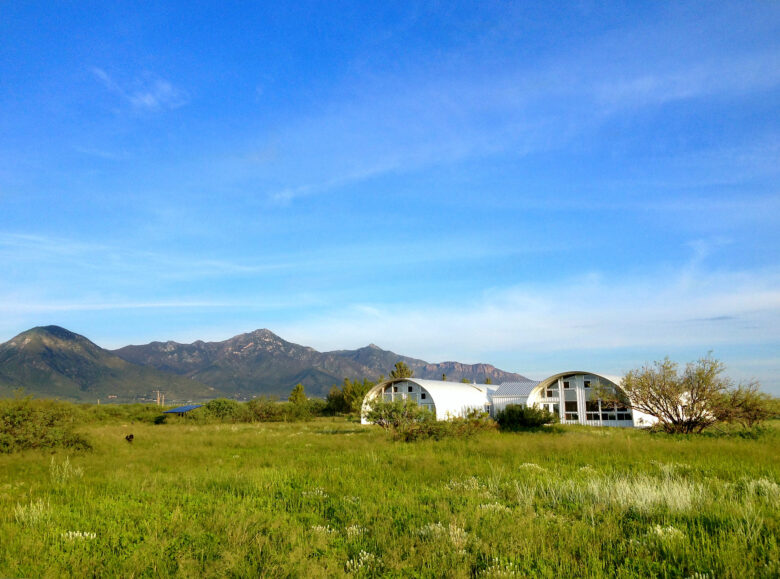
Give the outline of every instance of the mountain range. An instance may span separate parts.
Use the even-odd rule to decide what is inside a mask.
[[[84,337],[57,326],[45,326],[31,329],[0,345],[0,396],[20,387],[37,396],[87,401],[99,398],[120,402],[153,400],[155,390],[164,391],[168,401],[201,400],[224,396],[245,400],[260,395],[286,396],[295,384],[302,383],[309,396],[324,397],[332,385],[340,383],[346,378],[375,380],[390,373],[397,361],[404,361],[419,378],[440,379],[445,373],[448,380],[491,381],[496,382],[525,380],[521,375],[502,371],[489,364],[463,364],[456,362],[431,363],[384,350],[373,344],[359,349],[323,352],[286,341],[267,329],[241,334],[221,342],[196,342],[185,344],[170,341],[128,346],[112,351],[101,348]]]

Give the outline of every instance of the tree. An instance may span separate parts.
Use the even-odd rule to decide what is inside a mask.
[[[441,380],[444,381],[446,381],[447,377],[445,372],[444,374],[443,372]]]
[[[467,384],[472,382],[468,379],[469,378],[464,377],[463,377],[460,382]]]
[[[700,432],[719,421],[738,415],[740,406],[751,409],[759,399],[752,392],[757,391],[757,385],[735,386],[729,378],[723,375],[725,368],[722,363],[709,355],[694,362],[688,363],[681,374],[678,370],[678,365],[667,358],[652,365],[629,371],[623,379],[622,388],[625,394],[611,393],[603,389],[597,394],[605,401],[629,405],[633,409],[657,418],[659,425],[666,431],[672,433],[687,433]]]
[[[492,385],[492,379],[490,377],[486,377],[486,378],[484,383],[488,385]]]
[[[723,396],[716,411],[719,420],[727,422],[735,422],[741,424],[744,428],[748,429],[774,416],[776,412],[776,401],[768,394],[759,391],[759,385],[755,382],[751,382],[745,385],[740,385]]]
[[[403,361],[396,362],[394,370],[390,372],[390,378],[393,379],[404,378],[408,378],[413,377],[414,373]]]
[[[307,399],[304,389],[304,387],[301,383],[297,383],[292,390],[288,398],[289,402],[296,405],[301,405],[306,403]]]
[[[364,397],[375,384],[375,383],[365,378],[361,381],[356,380],[352,381],[345,377],[342,388],[337,385],[333,385],[327,397],[326,409],[330,414],[345,413],[359,413],[362,407]]]

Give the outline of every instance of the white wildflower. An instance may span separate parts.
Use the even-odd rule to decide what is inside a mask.
[[[542,471],[547,470],[535,463],[524,463],[519,466],[520,469],[526,469],[531,470]]]
[[[310,491],[304,491],[300,494],[304,497],[321,498],[327,498],[328,496],[321,487],[316,487]]]
[[[72,531],[69,531],[61,534],[61,536],[64,539],[72,541],[77,540],[94,540],[96,537],[96,533],[92,532]]]
[[[663,540],[675,540],[683,538],[684,534],[679,530],[672,526],[667,526],[655,525],[652,531],[655,535]]]
[[[482,571],[482,575],[492,577],[508,577],[521,575],[521,570],[518,565],[518,564],[513,561],[497,557],[493,557],[489,566]]]
[[[507,507],[499,503],[490,503],[486,504],[482,504],[478,506],[479,510],[487,511],[500,512],[505,512],[511,510]]]
[[[380,559],[372,553],[361,550],[357,556],[347,561],[345,569],[347,573],[357,573],[363,571],[369,571],[376,570],[380,563]]]
[[[311,527],[311,530],[316,533],[330,535],[337,533],[336,529],[333,528],[328,525],[322,526],[324,525],[316,525]]]
[[[358,525],[353,525],[346,528],[345,530],[347,537],[352,538],[359,536],[365,533],[366,529]]]

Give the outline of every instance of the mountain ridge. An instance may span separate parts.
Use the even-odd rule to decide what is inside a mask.
[[[19,388],[30,394],[74,401],[116,400],[125,402],[151,400],[153,390],[163,390],[168,393],[169,399],[207,398],[218,394],[216,390],[201,383],[178,376],[128,362],[95,344],[85,337],[58,326],[39,326],[21,333],[10,340],[0,345],[0,393],[7,394]]]
[[[223,341],[209,342],[198,340],[188,344],[170,340],[106,350],[80,335],[58,326],[40,326],[23,332],[0,346],[0,395],[22,386],[33,394],[76,400],[88,400],[110,396],[118,401],[143,400],[155,389],[165,390],[169,398],[192,400],[226,396],[245,400],[260,395],[274,395],[285,397],[296,383],[302,383],[308,395],[324,397],[333,385],[341,383],[345,378],[374,380],[388,375],[398,361],[405,362],[418,378],[439,379],[446,373],[447,379],[483,382],[488,378],[495,383],[525,379],[521,375],[500,370],[489,364],[464,364],[457,362],[431,363],[385,350],[373,343],[358,349],[320,352],[313,348],[289,342],[265,328],[236,335]]]

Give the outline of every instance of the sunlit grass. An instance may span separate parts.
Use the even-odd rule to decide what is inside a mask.
[[[780,548],[777,543],[780,518],[780,456],[775,432],[759,438],[674,437],[621,429],[563,428],[553,432],[506,434],[487,432],[471,438],[407,443],[393,442],[379,429],[337,419],[294,424],[166,424],[110,423],[82,429],[95,448],[92,452],[48,454],[36,451],[0,456],[0,576],[182,575],[187,576],[509,576],[648,576],[771,577],[780,574]],[[123,437],[132,432],[136,440],[130,445]]]

